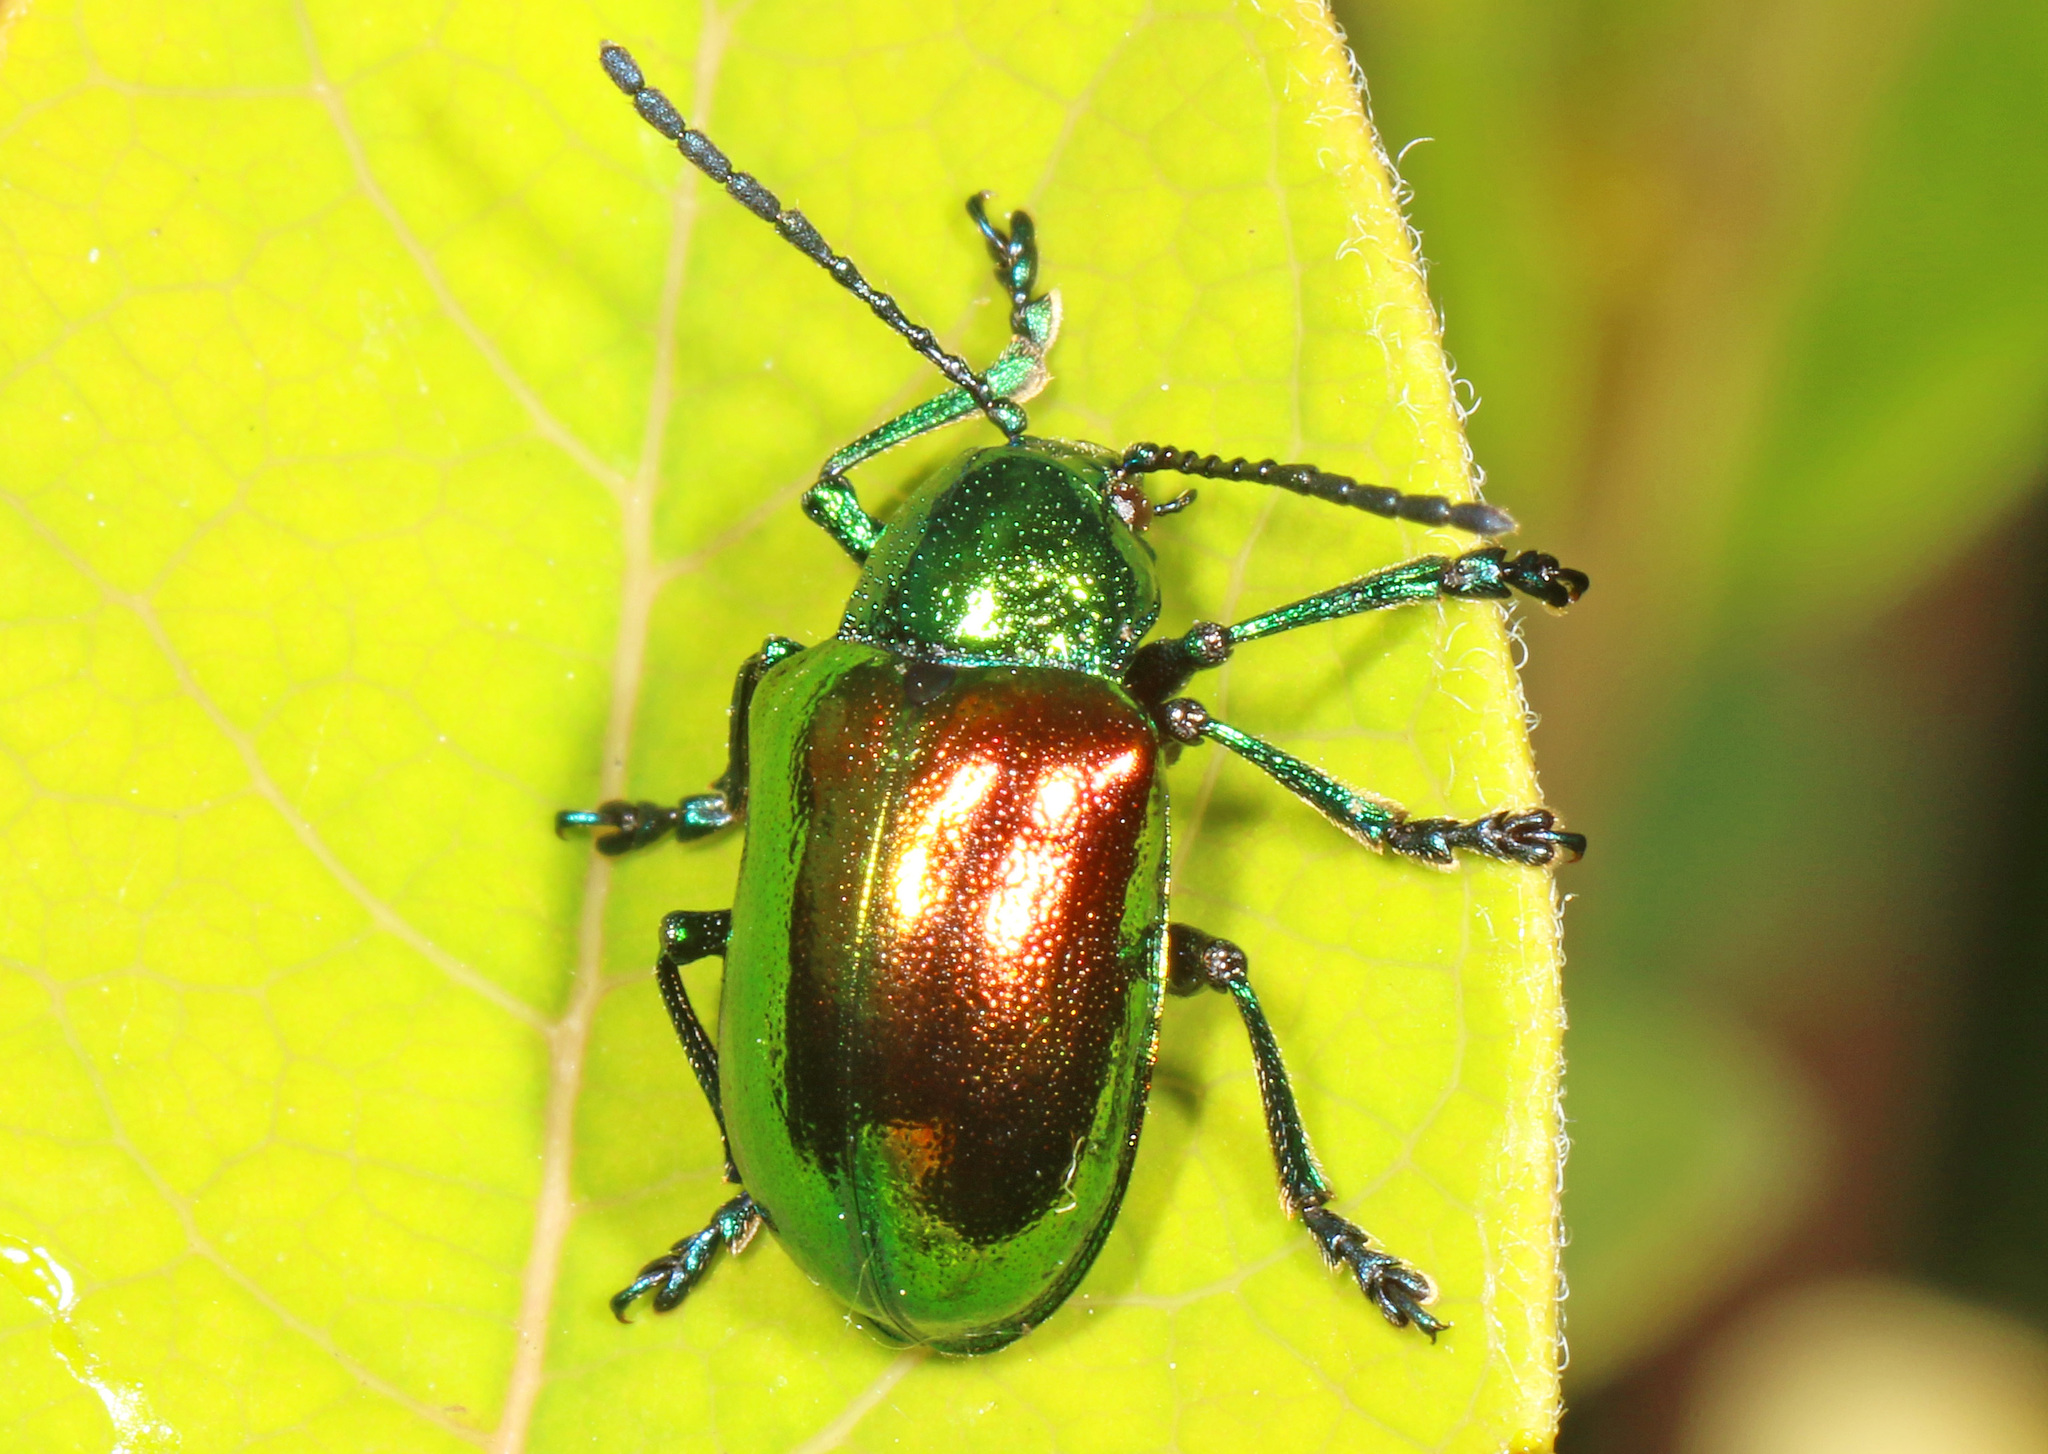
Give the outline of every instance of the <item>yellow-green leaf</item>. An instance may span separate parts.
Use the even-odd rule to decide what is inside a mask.
[[[687,113],[943,335],[988,358],[1004,334],[965,194],[1033,208],[1068,325],[1033,421],[1042,432],[1309,459],[1408,489],[1466,491],[1470,473],[1429,307],[1340,43],[1317,5],[744,5],[260,4],[148,7],[40,0],[14,9],[0,66],[0,659],[0,1260],[23,1295],[0,1294],[0,1444],[26,1448],[401,1450],[1239,1449],[1253,1439],[1310,1447],[1489,1451],[1546,1447],[1554,1414],[1555,927],[1547,877],[1487,864],[1447,874],[1380,861],[1214,750],[1175,768],[1178,914],[1246,944],[1342,1209],[1436,1276],[1453,1330],[1437,1346],[1387,1327],[1280,1212],[1244,1038],[1223,1000],[1170,1006],[1152,1116],[1123,1218],[1079,1297],[1016,1348],[978,1361],[931,1360],[876,1344],[764,1238],[671,1316],[618,1327],[604,1298],[721,1199],[716,1138],[646,973],[661,911],[728,903],[738,844],[658,851],[610,865],[547,832],[551,811],[617,792],[672,798],[720,770],[730,672],[768,634],[829,635],[854,573],[794,503],[829,450],[936,386],[930,372],[806,261],[684,168],[597,71],[598,38],[625,41]],[[1401,613],[1259,645],[1206,687],[1213,709],[1419,811],[1470,814],[1537,798],[1499,612],[1466,605]],[[1169,622],[1248,613],[1450,541],[1239,486],[1219,485],[1152,534],[1170,573]],[[879,506],[966,432],[865,469],[860,487]]]

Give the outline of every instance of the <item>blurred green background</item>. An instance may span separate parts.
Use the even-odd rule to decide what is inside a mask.
[[[2043,512],[2034,504],[2048,456],[2048,13],[2038,0],[1579,0],[1343,0],[1336,7],[1369,78],[1375,119],[1406,180],[1450,351],[1483,404],[1469,421],[1476,453],[1531,541],[1590,571],[1597,588],[1569,621],[1530,620],[1528,682],[1547,794],[1595,844],[1568,878],[1570,1320],[1566,1451],[1813,1448],[1742,1367],[1798,1309],[1801,1348],[1883,1325],[1905,1340],[1899,1359],[1859,1354],[1862,1384],[1814,1374],[1796,1397],[1858,1406],[1899,1366],[1939,1405],[1938,1347],[1985,1346],[2016,1370],[2004,1392],[1951,1393],[1980,1412],[2008,1393],[2024,1408],[2015,1445],[1965,1430],[1952,1448],[2048,1448],[2040,1329],[2048,1326],[2048,985],[2040,932],[2044,755]]]

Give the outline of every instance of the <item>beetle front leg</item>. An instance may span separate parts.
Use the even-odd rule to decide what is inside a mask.
[[[628,1322],[626,1314],[632,1303],[650,1291],[654,1292],[654,1308],[663,1314],[677,1307],[702,1278],[720,1247],[738,1256],[762,1226],[763,1213],[748,1193],[742,1192],[719,1208],[705,1229],[675,1243],[669,1252],[647,1264],[629,1285],[610,1299],[610,1307],[618,1321]]]
[[[956,387],[893,418],[833,454],[801,501],[806,514],[857,563],[864,563],[885,528],[864,510],[846,476],[847,470],[913,438],[961,421],[977,411],[988,413],[1014,440],[1028,425],[1021,404],[1042,389],[1049,376],[1043,359],[1057,337],[1060,317],[1058,294],[1031,297],[1039,263],[1034,228],[1028,214],[1013,211],[1008,232],[991,221],[985,210],[984,193],[968,198],[968,209],[996,265],[996,276],[1011,302],[1011,342],[981,378],[997,402],[991,407],[977,401],[965,390]]]
[[[1575,604],[1590,586],[1586,574],[1564,566],[1551,555],[1529,550],[1510,558],[1500,547],[1487,547],[1454,557],[1426,556],[1388,568],[1229,626],[1200,621],[1182,635],[1148,642],[1135,653],[1125,673],[1125,686],[1142,702],[1155,707],[1182,690],[1197,673],[1221,666],[1241,644],[1307,626],[1327,623],[1370,612],[1443,599],[1506,601],[1517,591],[1559,611]]]
[[[1268,1131],[1288,1210],[1299,1213],[1329,1265],[1346,1267],[1362,1291],[1395,1327],[1416,1326],[1432,1340],[1449,1326],[1429,1312],[1425,1305],[1436,1295],[1429,1277],[1389,1254],[1372,1249],[1366,1232],[1326,1207],[1332,1191],[1315,1158],[1288,1079],[1277,1041],[1249,982],[1247,957],[1238,945],[1177,922],[1168,928],[1168,988],[1177,995],[1190,995],[1209,988],[1232,996],[1251,1042]]]
[[[729,714],[728,766],[710,793],[691,795],[673,807],[648,801],[610,800],[596,809],[558,812],[554,823],[559,837],[572,828],[602,828],[594,846],[606,856],[617,856],[647,846],[672,833],[681,842],[705,837],[739,821],[745,814],[749,772],[747,716],[755,686],[771,667],[804,648],[787,638],[770,637],[759,652],[745,661],[736,676]]]
[[[964,391],[952,390],[900,414],[836,452],[822,467],[818,480],[805,494],[801,504],[808,518],[824,530],[856,563],[864,563],[883,533],[884,526],[863,508],[845,471],[905,442],[969,417],[978,407]],[[1003,407],[1013,410],[1020,430],[1025,414],[1017,401],[1032,397],[1049,378],[1043,356],[1057,334],[1059,319],[1057,293],[1019,304],[1013,311],[1013,339],[985,375]]]
[[[1567,856],[1572,862],[1584,856],[1586,837],[1560,828],[1553,813],[1545,808],[1497,812],[1481,819],[1413,818],[1398,807],[1350,788],[1314,767],[1262,740],[1215,720],[1198,701],[1180,698],[1165,703],[1157,713],[1163,730],[1170,739],[1188,745],[1211,739],[1258,767],[1335,824],[1372,845],[1403,856],[1447,867],[1457,850],[1532,867],[1552,866]]]
[[[821,528],[858,564],[864,564],[874,545],[879,541],[884,527],[862,507],[850,482],[828,462],[816,483],[806,492],[801,503],[806,516]]]

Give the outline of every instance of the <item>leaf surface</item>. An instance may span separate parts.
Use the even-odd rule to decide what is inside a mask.
[[[1033,210],[1067,320],[1038,432],[1310,460],[1412,490],[1466,492],[1470,473],[1430,310],[1339,44],[1316,6],[818,7],[259,5],[144,9],[47,0],[13,13],[0,58],[0,823],[9,871],[0,881],[1,1262],[23,1294],[0,1308],[0,1442],[41,1449],[650,1450],[1337,1448],[1435,1451],[1546,1448],[1554,1415],[1555,925],[1547,877],[1485,864],[1448,874],[1380,861],[1217,751],[1175,768],[1176,913],[1245,944],[1342,1210],[1436,1277],[1453,1330],[1436,1346],[1386,1327],[1279,1212],[1247,1046],[1223,1000],[1169,1006],[1152,1115],[1122,1219],[1078,1297],[1010,1352],[937,1361],[877,1345],[764,1238],[670,1317],[616,1326],[603,1299],[722,1199],[716,1138],[647,974],[661,912],[729,903],[737,841],[606,862],[547,833],[551,812],[619,793],[672,799],[720,771],[731,670],[767,635],[829,636],[855,573],[795,506],[826,453],[936,387],[930,372],[803,259],[685,169],[597,72],[596,39],[625,41],[685,112],[946,338],[989,358],[1004,328],[961,198],[980,187]],[[1470,814],[1537,801],[1501,615],[1489,605],[1408,611],[1263,643],[1203,687],[1212,709],[1422,813]],[[1169,572],[1168,622],[1241,616],[1451,541],[1222,483],[1151,534]],[[967,430],[869,466],[857,483],[880,510]]]

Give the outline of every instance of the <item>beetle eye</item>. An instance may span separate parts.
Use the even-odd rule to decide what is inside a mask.
[[[1129,478],[1117,477],[1109,486],[1108,497],[1111,507],[1126,526],[1135,533],[1142,533],[1150,523],[1155,510],[1141,488]]]

